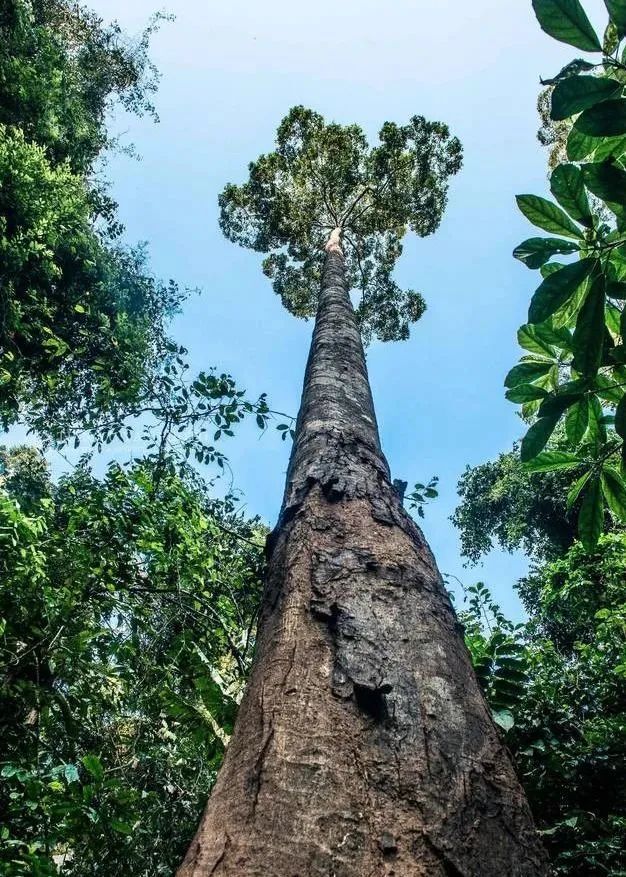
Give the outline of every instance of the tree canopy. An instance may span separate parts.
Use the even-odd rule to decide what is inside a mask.
[[[422,296],[413,290],[402,290],[391,276],[402,249],[402,239],[409,229],[421,236],[430,235],[439,225],[446,205],[449,177],[461,168],[462,147],[444,124],[415,116],[403,127],[387,121],[380,130],[378,144],[370,148],[360,126],[324,122],[322,115],[298,105],[291,110],[278,127],[275,150],[251,163],[249,179],[243,185],[228,184],[219,198],[221,228],[230,240],[268,255],[262,266],[285,307],[297,317],[312,317],[316,311],[325,244],[333,228],[340,227],[350,286],[362,293],[357,313],[364,339],[396,340],[408,338],[410,324],[420,318],[425,306]]]

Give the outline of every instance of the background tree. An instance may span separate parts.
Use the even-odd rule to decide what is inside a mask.
[[[533,559],[530,573],[516,585],[529,621],[514,626],[495,605],[487,588],[480,584],[467,589],[466,606],[460,614],[477,672],[497,721],[501,724],[557,876],[596,877],[621,874],[626,865],[626,800],[621,779],[626,770],[626,639],[623,632],[626,607],[626,536],[622,528],[603,534],[591,554],[576,540],[566,547],[559,536],[576,525],[566,506],[566,484],[555,485],[555,479],[564,480],[565,473],[526,473],[516,451],[465,473],[460,486],[462,501],[455,515],[466,556],[475,564],[490,547],[492,537],[508,550],[521,544]],[[556,500],[547,516],[540,498],[553,496]],[[480,527],[486,529],[487,541],[475,539]]]
[[[147,55],[148,41],[158,22],[158,16],[135,43],[127,40],[117,26],[106,27],[96,15],[68,0],[6,0],[0,12],[0,422],[5,428],[21,416],[39,432],[64,441],[77,424],[92,424],[96,420],[112,420],[146,394],[145,381],[159,365],[167,343],[166,324],[182,299],[175,285],[158,283],[147,270],[143,250],[129,250],[120,244],[121,227],[101,176],[102,161],[112,143],[108,130],[109,112],[116,104],[133,113],[155,113],[150,100],[158,79]]]
[[[531,473],[520,461],[519,446],[515,445],[512,451],[499,455],[497,459],[467,469],[457,484],[461,501],[451,519],[460,532],[461,554],[474,564],[496,544],[507,552],[522,548],[526,554],[538,560],[559,556],[573,544],[577,533],[576,520],[572,512],[567,511],[567,494],[571,481],[569,472]]]
[[[216,502],[196,474],[159,470],[154,462],[141,461],[126,469],[112,463],[102,481],[94,477],[85,463],[54,485],[38,452],[27,447],[1,453],[0,500],[0,812],[0,875],[49,875],[133,874],[142,877],[171,874],[187,843],[227,743],[252,654],[264,531],[257,520],[245,520],[230,498]]]
[[[135,43],[79,5],[61,0],[9,0],[0,7],[0,417],[4,427],[21,417],[48,442],[92,443],[95,451],[138,430],[144,456],[131,465],[110,465],[104,478],[95,478],[87,455],[73,473],[53,483],[43,457],[31,448],[0,450],[0,874],[155,875],[171,874],[212,784],[230,730],[253,648],[263,528],[239,514],[232,497],[218,503],[187,461],[226,465],[221,445],[245,415],[253,414],[263,430],[271,417],[264,395],[250,403],[231,377],[211,369],[190,377],[185,350],[166,336],[167,320],[182,298],[174,284],[163,285],[148,273],[143,251],[123,248],[115,208],[101,179],[102,161],[111,142],[106,118],[116,101],[127,111],[155,113],[149,101],[157,80],[146,51],[154,22]]]
[[[449,176],[460,167],[460,146],[444,125],[415,117],[408,126],[383,125],[379,144],[370,149],[359,127],[324,123],[318,115],[297,106],[279,126],[276,150],[250,165],[250,180],[242,186],[227,186],[220,199],[223,229],[231,239],[269,254],[264,265],[288,308],[301,316],[317,313],[280,518],[267,543],[268,563],[254,665],[229,748],[202,821],[181,868],[179,875],[337,874],[346,877],[390,871],[397,875],[428,874],[544,875],[545,860],[508,757],[478,687],[449,599],[422,534],[404,511],[381,450],[360,335],[388,338],[406,337],[409,322],[423,309],[412,294],[401,294],[389,276],[406,229],[429,234],[440,222]],[[351,282],[363,293],[356,316],[348,294]]]
[[[0,424],[6,428],[20,416],[46,439],[61,443],[87,436],[97,445],[126,438],[140,421],[145,443],[162,454],[170,446],[202,461],[224,461],[211,436],[231,435],[231,427],[247,413],[256,412],[260,427],[266,426],[268,409],[263,397],[248,405],[229,376],[208,372],[189,378],[185,350],[167,337],[168,322],[184,298],[174,283],[163,284],[149,273],[144,248],[129,249],[121,243],[122,228],[101,173],[109,149],[122,147],[109,134],[110,113],[115,109],[157,117],[151,100],[159,78],[147,54],[150,38],[163,16],[157,15],[137,40],[131,40],[115,25],[107,26],[85,7],[66,0],[7,0],[0,11]]]

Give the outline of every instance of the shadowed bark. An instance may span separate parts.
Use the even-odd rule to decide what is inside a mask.
[[[406,877],[535,877],[549,873],[525,799],[479,688],[456,618],[428,545],[391,485],[388,466],[381,450],[361,341],[346,286],[343,256],[336,234],[328,244],[319,306],[280,518],[268,542],[268,567],[255,664],[220,775],[178,877],[374,877],[381,874]]]

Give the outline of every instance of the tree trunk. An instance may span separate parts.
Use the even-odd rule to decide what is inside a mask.
[[[549,873],[527,804],[478,685],[458,623],[428,545],[390,483],[389,470],[381,449],[361,341],[346,284],[344,258],[335,232],[327,247],[320,300],[279,523],[268,541],[269,560],[254,667],[219,778],[178,877],[376,877],[380,875],[446,877],[532,877]]]

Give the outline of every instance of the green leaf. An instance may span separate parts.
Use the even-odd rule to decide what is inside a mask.
[[[598,138],[589,136],[580,131],[575,122],[569,133],[566,144],[566,150],[567,156],[570,161],[580,161],[592,154],[602,141]]]
[[[524,464],[524,470],[531,473],[555,471],[570,469],[575,468],[581,465],[582,461],[577,455],[566,452],[553,450],[543,452]]]
[[[589,228],[593,227],[593,219],[584,185],[583,176],[579,168],[571,164],[561,164],[555,168],[551,176],[550,184],[551,192],[556,199],[572,218]]]
[[[626,136],[617,137],[599,138],[598,143],[592,154],[594,162],[601,162],[611,158],[618,158],[622,156],[626,150]]]
[[[590,191],[608,204],[615,204],[620,212],[626,204],[626,172],[610,162],[584,164],[582,168],[585,184]]]
[[[586,438],[589,443],[597,449],[606,441],[606,427],[604,423],[603,412],[601,404],[597,396],[594,395],[589,397],[589,424]]]
[[[626,134],[626,99],[615,99],[602,102],[584,111],[576,121],[575,126],[582,134],[593,137],[611,137]]]
[[[504,385],[508,388],[514,387],[520,384],[528,384],[546,374],[552,366],[551,362],[542,361],[542,362],[533,361],[529,362],[522,362],[510,370],[505,379]]]
[[[585,473],[573,483],[568,492],[566,503],[567,510],[570,511],[577,500],[581,492],[592,474],[591,469]]]
[[[520,452],[520,458],[523,463],[527,462],[535,457],[542,451],[553,432],[559,420],[558,416],[540,417],[530,428],[522,440]]]
[[[589,419],[589,404],[587,398],[583,397],[579,401],[569,408],[566,415],[565,424],[566,434],[569,441],[576,447],[581,442],[587,430]]]
[[[507,391],[505,395],[508,400],[517,404],[522,404],[534,401],[541,400],[546,397],[547,391],[541,387],[530,384],[519,384]]]
[[[518,329],[517,336],[518,345],[529,352],[549,357],[553,359],[556,353],[555,346],[540,335],[539,330],[540,327],[529,324],[524,324]]]
[[[597,476],[589,479],[579,514],[578,521],[578,534],[586,550],[590,552],[594,550],[602,533],[604,524],[604,510],[600,480]]]
[[[566,266],[548,276],[535,292],[531,301],[528,320],[529,323],[542,323],[570,299],[589,275],[596,264],[596,260],[592,258],[587,258]]]
[[[556,121],[564,120],[593,106],[600,102],[616,96],[622,89],[622,84],[616,80],[605,76],[591,76],[580,75],[567,78],[557,83],[553,91],[551,101],[551,118]]]
[[[521,243],[513,252],[513,256],[524,263],[531,269],[535,269],[546,263],[554,254],[569,254],[578,251],[579,247],[576,243],[555,238],[530,238]]]
[[[541,404],[538,413],[540,417],[555,417],[559,418],[564,412],[579,401],[585,388],[575,389],[571,392],[567,389],[569,385],[561,385],[557,392],[546,397]]]
[[[104,773],[104,769],[100,760],[96,755],[88,754],[82,757],[82,763],[87,771],[98,781],[102,780]]]
[[[605,312],[605,318],[606,326],[612,335],[616,337],[621,335],[621,319],[626,316],[626,312],[620,310],[614,305],[607,301]]]
[[[528,194],[526,195],[517,195],[516,200],[519,208],[530,222],[546,231],[577,239],[582,237],[581,232],[561,208],[544,198]]]
[[[130,825],[120,820],[114,819],[109,823],[112,830],[118,833],[125,835],[132,835],[132,829]]]
[[[569,44],[586,51],[601,51],[601,44],[581,4],[576,0],[533,0],[533,7],[541,28],[549,35],[558,40]]]
[[[573,338],[574,344],[574,356],[573,367],[580,373],[586,376],[595,376],[602,360],[605,328],[605,300],[604,277],[600,276],[594,282],[579,313]]]
[[[612,21],[616,26],[619,36],[622,37],[626,35],[626,0],[604,0],[606,6]]]
[[[614,468],[606,464],[603,467],[601,478],[603,493],[609,507],[615,516],[622,521],[626,521],[626,486],[619,472]]]
[[[554,328],[549,321],[539,324],[524,324],[518,331],[518,342],[523,348],[536,353],[554,358],[557,350],[570,351],[572,347],[572,334],[567,328]]]
[[[515,722],[513,714],[507,709],[501,709],[497,710],[492,710],[492,716],[495,723],[506,731],[510,730],[514,726]]]
[[[541,266],[540,270],[541,276],[545,278],[559,270],[563,267],[565,267],[564,263],[555,262],[553,263],[549,263]]]
[[[620,402],[624,395],[625,389],[621,384],[626,382],[626,378],[619,379],[616,374],[610,375],[606,375],[600,372],[596,376],[595,382],[598,389],[597,391],[599,396],[606,401],[616,404]]]
[[[79,774],[76,765],[72,764],[66,764],[64,767],[64,774],[67,782],[70,784],[79,780]]]

